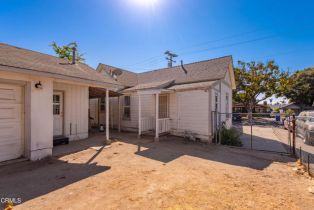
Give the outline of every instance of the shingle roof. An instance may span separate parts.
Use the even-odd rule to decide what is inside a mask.
[[[33,73],[41,73],[51,77],[61,76],[68,79],[77,79],[81,81],[85,81],[91,83],[97,83],[98,85],[105,84],[118,85],[119,83],[110,77],[108,75],[107,77],[85,64],[77,62],[76,64],[70,64],[66,59],[62,59],[57,57],[33,51],[9,45],[0,43],[0,70],[15,71],[32,74]]]
[[[117,77],[117,81],[126,86],[131,87],[142,84],[146,84],[156,82],[160,82],[165,81],[174,80],[173,84],[179,84],[200,82],[211,81],[219,80],[224,78],[231,65],[232,66],[232,56],[226,56],[224,57],[216,58],[214,59],[187,64],[184,64],[183,67],[181,65],[170,68],[166,68],[140,73],[135,73],[125,70],[120,69],[123,73]],[[108,73],[116,68],[104,64],[100,64],[97,70]]]
[[[201,89],[210,87],[216,83],[216,81],[210,81],[206,82],[199,82],[184,84],[175,85],[171,87],[167,88],[170,90],[174,90],[177,91],[181,90],[194,89],[200,88]]]
[[[165,81],[161,81],[146,83],[139,84],[133,87],[123,90],[123,92],[125,92],[137,90],[151,89],[158,88],[162,88],[167,87],[172,83],[173,83],[174,80],[169,80]]]
[[[138,84],[138,80],[137,75],[136,73],[125,70],[118,68],[105,64],[99,64],[96,71],[101,72],[106,75],[111,75],[112,71],[116,70],[117,69],[121,70],[123,72],[122,74],[118,76],[117,81],[121,84],[125,86],[130,87],[134,86]]]

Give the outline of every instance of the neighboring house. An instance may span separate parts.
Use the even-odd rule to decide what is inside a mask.
[[[290,104],[286,104],[281,106],[280,109],[283,110],[281,111],[285,113],[286,111],[290,109],[291,110],[297,115],[302,111],[310,110],[314,109],[310,106],[305,105],[301,104],[291,103]]]
[[[104,76],[85,64],[79,63],[70,63],[67,60],[33,51],[12,46],[5,44],[0,44],[0,161],[14,159],[23,156],[33,160],[37,160],[52,154],[53,142],[54,137],[70,138],[70,140],[83,139],[88,137],[88,122],[89,98],[115,95],[114,91],[119,87],[118,83],[109,76]],[[109,138],[109,132],[107,132],[107,138]]]
[[[246,113],[248,112],[244,105],[241,103],[233,103],[232,108],[232,112],[235,113]],[[253,113],[268,113],[269,111],[269,109],[267,105],[261,104],[257,104],[253,110]]]
[[[235,89],[235,83],[232,57],[228,56],[219,58],[203,61],[167,68],[140,73],[136,73],[120,69],[100,63],[97,70],[105,75],[110,75],[126,88],[120,92],[122,96],[111,99],[110,104],[112,108],[111,117],[111,126],[120,130],[136,131],[140,135],[147,132],[154,132],[155,138],[158,139],[159,135],[165,133],[170,133],[174,135],[183,136],[188,132],[193,134],[196,137],[204,141],[211,141],[213,134],[212,130],[214,118],[212,112],[231,113],[232,109],[232,89]],[[230,114],[224,114],[220,119],[224,121],[229,120],[231,125]],[[97,101],[96,104],[94,112],[100,110],[101,102]],[[97,121],[104,121],[102,118]]]

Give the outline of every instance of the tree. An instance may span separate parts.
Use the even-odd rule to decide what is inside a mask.
[[[291,81],[287,89],[283,94],[286,97],[292,102],[293,102],[304,105],[312,106],[314,102],[314,68],[309,68],[302,71],[298,71],[291,75],[289,78]]]
[[[290,81],[288,79],[288,73],[280,71],[278,65],[275,64],[273,60],[266,63],[246,62],[238,61],[238,67],[234,69],[235,71],[236,89],[233,94],[233,100],[236,102],[242,103],[246,109],[250,112],[255,108],[256,104],[270,97],[275,94],[281,94],[287,87]]]
[[[78,46],[76,42],[72,42],[66,45],[62,46],[58,46],[56,42],[53,42],[51,45],[56,54],[61,58],[65,58],[70,61],[72,61],[73,57],[72,58],[73,48],[77,49],[76,50],[76,61],[81,62],[85,61],[84,57],[83,59],[83,54],[78,53]]]

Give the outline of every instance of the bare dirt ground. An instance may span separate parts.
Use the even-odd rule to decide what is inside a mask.
[[[314,195],[309,193],[307,189],[313,182],[305,177],[296,174],[292,169],[295,160],[286,156],[275,154],[229,148],[221,146],[194,144],[184,144],[182,140],[172,137],[164,138],[158,143],[152,143],[151,138],[138,140],[134,134],[115,134],[117,140],[112,143],[110,147],[102,147],[103,136],[95,136],[87,140],[74,142],[69,145],[56,147],[54,153],[55,157],[49,160],[34,163],[26,162],[0,167],[0,197],[21,197],[23,202],[13,209],[136,209],[295,209],[313,209],[314,203]]]

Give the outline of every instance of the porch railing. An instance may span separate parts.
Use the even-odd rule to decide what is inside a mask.
[[[156,129],[155,128],[155,123],[154,118],[150,117],[145,117],[141,119],[141,131],[144,132],[148,131]]]
[[[145,117],[141,119],[141,131],[144,132],[155,130],[155,118],[151,117]],[[170,118],[161,118],[163,119],[158,119],[159,125],[159,133],[166,133],[170,131]]]
[[[170,131],[170,118],[161,118],[163,119],[158,119],[159,125],[159,133],[165,133]]]

